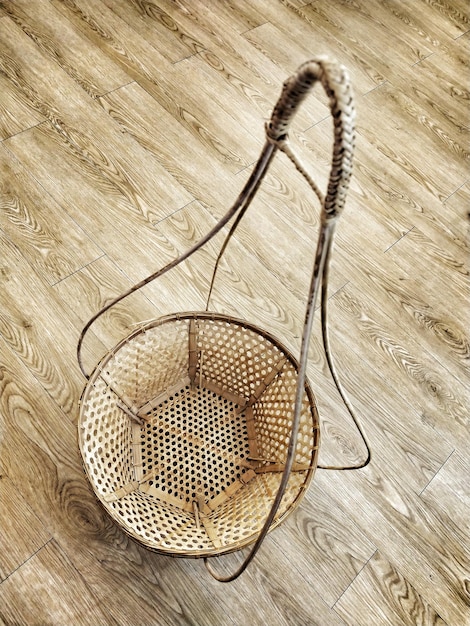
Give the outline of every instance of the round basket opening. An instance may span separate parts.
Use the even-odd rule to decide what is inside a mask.
[[[297,380],[297,361],[276,339],[264,331],[243,321],[212,313],[185,313],[161,318],[138,329],[105,356],[90,377],[82,397],[79,419],[79,443],[86,473],[97,496],[114,520],[132,537],[150,549],[174,556],[214,556],[242,548],[255,540],[266,518],[279,485],[286,458],[292,422]],[[310,387],[306,383],[293,470],[273,528],[295,508],[312,478],[317,461],[319,434],[318,416]]]

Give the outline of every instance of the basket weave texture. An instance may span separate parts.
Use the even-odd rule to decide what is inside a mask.
[[[284,468],[293,419],[298,367],[295,358],[274,337],[257,327],[232,317],[204,312],[193,312],[167,316],[140,327],[106,355],[91,375],[82,397],[79,418],[79,443],[86,473],[99,499],[112,517],[129,535],[152,550],[174,556],[194,557],[219,555],[240,549],[255,540],[268,514]],[[304,393],[293,469],[279,510],[271,527],[277,526],[298,504],[312,477],[316,466],[319,441],[318,416],[312,391],[306,382]]]

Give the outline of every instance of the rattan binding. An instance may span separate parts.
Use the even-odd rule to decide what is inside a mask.
[[[317,467],[320,432],[314,397],[306,376],[307,355],[316,299],[322,281],[326,291],[328,261],[337,216],[343,208],[351,172],[354,141],[354,104],[347,74],[343,67],[321,56],[302,65],[294,76],[287,80],[266,130],[267,140],[252,174],[233,206],[212,230],[183,255],[127,291],[97,313],[83,329],[78,345],[78,361],[88,380],[81,399],[79,418],[79,445],[87,475],[100,502],[124,531],[149,549],[172,556],[207,557],[222,555],[255,543],[242,565],[231,576],[219,576],[209,569],[218,580],[232,581],[247,567],[268,531],[278,525],[299,503]],[[143,324],[106,354],[90,376],[85,372],[81,357],[82,340],[93,322],[119,301],[182,262],[211,239],[228,221],[235,219],[217,260],[208,297],[208,306],[220,257],[256,192],[277,150],[283,151],[297,167],[320,200],[322,206],[321,227],[308,295],[300,356],[298,360],[275,337],[250,322],[206,311],[176,313]],[[329,97],[335,131],[331,172],[325,198],[288,143],[288,127],[298,107],[316,82],[321,82]],[[325,335],[325,345],[329,364],[336,380]]]

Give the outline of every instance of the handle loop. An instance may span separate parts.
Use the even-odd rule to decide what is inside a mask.
[[[337,218],[343,210],[352,169],[355,112],[352,91],[347,73],[343,66],[322,56],[306,62],[284,83],[281,95],[266,126],[266,143],[249,179],[233,205],[213,228],[186,252],[109,303],[93,316],[82,331],[78,342],[77,355],[79,366],[85,377],[90,378],[83,367],[81,352],[84,338],[91,325],[104,313],[123,299],[180,264],[207,243],[229,222],[236,218],[222,246],[215,264],[207,301],[208,306],[219,263],[228,243],[256,193],[277,151],[281,150],[292,161],[319,199],[322,207],[320,229],[307,300],[302,336],[293,420],[286,461],[278,489],[269,513],[257,538],[245,559],[235,572],[228,576],[220,576],[210,567],[207,556],[204,560],[207,569],[216,580],[223,582],[233,581],[243,573],[258,551],[274,520],[285,492],[294,460],[306,375],[309,343],[313,322],[316,301],[321,287],[322,303],[322,335],[328,365],[335,383],[346,406],[358,429],[367,450],[367,459],[354,467],[332,466],[317,466],[323,469],[358,469],[366,466],[371,460],[370,448],[337,377],[330,351],[327,324],[327,290],[329,261]],[[324,196],[290,145],[288,138],[289,127],[298,109],[317,81],[320,82],[328,95],[334,128],[334,140],[331,167],[326,194]]]

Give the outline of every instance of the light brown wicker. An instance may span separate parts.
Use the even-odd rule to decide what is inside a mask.
[[[267,140],[255,169],[237,200],[220,222],[188,252],[115,299],[90,320],[79,338],[78,357],[81,369],[88,380],[81,399],[79,417],[79,444],[85,470],[99,500],[123,530],[149,549],[172,556],[205,557],[226,554],[255,542],[247,558],[233,575],[222,577],[209,570],[219,581],[233,580],[248,566],[267,532],[279,524],[299,503],[317,466],[320,431],[314,397],[306,377],[307,352],[317,294],[322,280],[326,290],[328,261],[336,219],[344,205],[351,170],[354,135],[354,108],[350,85],[344,68],[322,57],[305,63],[286,83],[266,130]],[[236,217],[215,266],[208,302],[220,258],[278,149],[286,153],[305,177],[322,203],[321,227],[307,303],[300,358],[296,359],[273,335],[246,321],[206,311],[173,314],[143,324],[112,349],[88,377],[82,365],[81,349],[84,336],[93,322],[113,305],[189,257]],[[321,82],[329,96],[335,131],[332,168],[325,198],[290,147],[287,134],[289,123],[301,102],[317,80]],[[330,358],[326,331],[325,349],[336,382],[336,377]],[[322,298],[325,327],[326,321],[326,297]]]

